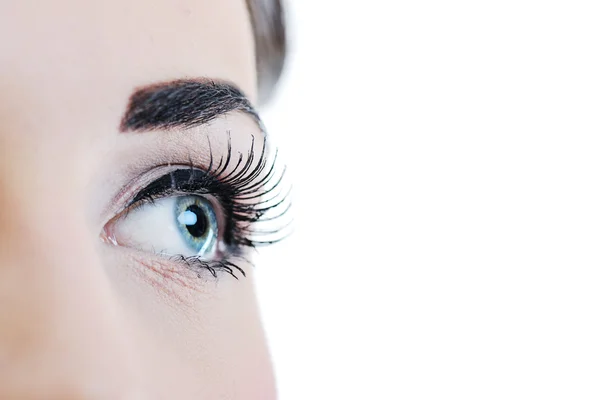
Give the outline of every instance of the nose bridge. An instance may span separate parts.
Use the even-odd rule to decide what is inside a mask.
[[[81,198],[67,182],[51,182],[52,176],[60,176],[60,171],[44,165],[27,155],[21,157],[17,155],[0,159],[0,398],[54,398],[51,391],[55,389],[68,398],[110,398],[97,394],[117,390],[131,380],[133,372],[130,343],[125,340],[124,329],[109,283],[96,251],[93,233],[86,226]],[[92,397],[81,393],[96,393]]]

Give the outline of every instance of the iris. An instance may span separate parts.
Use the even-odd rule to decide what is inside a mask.
[[[210,201],[200,196],[184,196],[177,198],[175,205],[175,218],[178,229],[189,249],[199,256],[204,256],[212,254],[215,250],[218,235],[216,214]]]

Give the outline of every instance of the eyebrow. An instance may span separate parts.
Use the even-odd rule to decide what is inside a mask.
[[[225,82],[208,80],[189,80],[185,79],[154,84],[135,89],[129,100],[126,111],[121,121],[120,128],[121,133],[174,129],[172,128],[189,128],[207,123],[224,114],[234,111],[240,111],[250,116],[264,133],[264,127],[257,112],[240,89],[233,85]]]

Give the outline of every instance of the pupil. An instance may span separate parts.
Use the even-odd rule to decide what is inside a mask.
[[[195,205],[190,205],[186,210],[186,212],[190,212],[196,215],[197,218],[195,223],[193,224],[186,225],[187,230],[192,236],[197,238],[201,237],[206,233],[207,225],[207,221],[205,213],[203,212],[201,208]]]

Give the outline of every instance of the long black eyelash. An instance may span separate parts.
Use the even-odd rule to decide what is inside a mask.
[[[173,258],[184,263],[192,270],[208,270],[214,277],[219,270],[238,278],[235,274],[240,273],[245,276],[245,272],[232,260],[244,260],[241,249],[245,247],[254,248],[278,242],[288,236],[292,219],[288,218],[291,206],[290,195],[292,189],[285,184],[286,168],[282,168],[281,173],[277,172],[278,153],[276,149],[272,159],[268,156],[266,139],[263,139],[259,157],[255,158],[255,139],[253,135],[248,154],[240,153],[234,154],[231,143],[231,138],[228,134],[227,154],[216,159],[209,139],[208,143],[210,157],[208,167],[204,170],[194,166],[193,162],[189,160],[189,168],[174,170],[155,181],[139,192],[130,203],[131,208],[164,197],[178,193],[201,195],[210,195],[217,199],[225,215],[225,224],[222,240],[228,251],[228,255],[221,260],[205,260],[198,256]]]
[[[204,260],[197,256],[186,257],[179,255],[177,256],[172,256],[171,259],[185,264],[190,269],[196,272],[199,278],[201,278],[201,270],[207,270],[215,278],[217,278],[217,271],[221,271],[226,273],[237,279],[239,279],[235,272],[240,273],[245,277],[246,275],[245,271],[234,262],[226,259],[223,260],[211,261]],[[247,263],[252,264],[247,258],[239,257]]]

